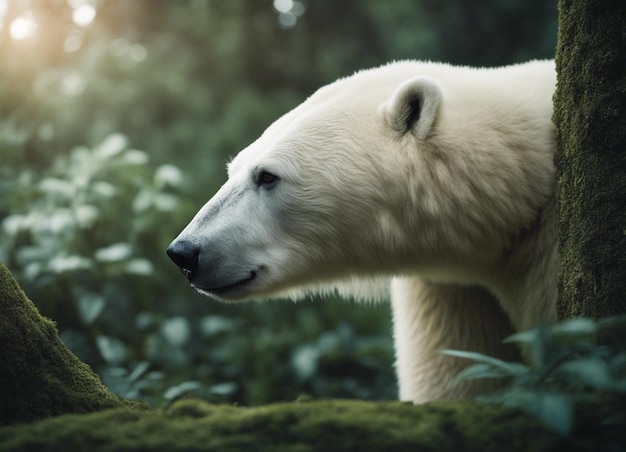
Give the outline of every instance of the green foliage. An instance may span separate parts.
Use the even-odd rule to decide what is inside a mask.
[[[145,152],[127,148],[125,137],[111,134],[103,143],[91,149],[80,147],[57,159],[52,167],[40,176],[28,171],[19,172],[11,183],[5,183],[9,191],[4,208],[12,213],[2,220],[4,236],[10,241],[2,248],[7,260],[17,262],[27,280],[34,281],[47,281],[80,271],[92,271],[94,279],[132,275],[149,275],[154,271],[151,262],[135,255],[136,238],[145,230],[155,226],[169,213],[175,209],[179,201],[177,196],[166,191],[171,186],[179,186],[182,178],[178,169],[171,165],[158,168],[152,178],[146,171],[148,156]],[[102,300],[92,293],[80,294],[83,318],[89,324],[98,316],[96,306],[102,306]],[[128,240],[114,242],[124,236]],[[125,210],[128,214],[120,217]]]
[[[528,354],[530,365],[511,363],[477,353],[448,350],[441,352],[447,355],[465,358],[476,361],[457,376],[457,381],[479,378],[509,378],[511,382],[507,389],[498,393],[480,397],[485,401],[522,409],[536,416],[552,428],[564,435],[569,434],[574,424],[575,404],[593,397],[618,395],[624,397],[626,391],[626,316],[617,316],[594,321],[588,318],[579,318],[514,334],[504,341],[520,344]]]

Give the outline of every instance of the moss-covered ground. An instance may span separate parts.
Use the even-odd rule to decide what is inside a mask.
[[[53,322],[41,316],[4,266],[0,263],[0,450],[20,451],[101,450],[127,451],[132,450],[216,450],[327,451],[338,450],[501,451],[626,450],[623,426],[611,421],[612,406],[584,411],[572,436],[565,439],[522,413],[476,402],[437,402],[419,406],[397,402],[375,402],[308,399],[249,408],[210,404],[196,400],[181,400],[165,409],[152,409],[143,404],[124,400],[109,392],[93,371],[66,348],[59,338]]]
[[[149,411],[129,409],[115,409],[84,415],[63,415],[35,423],[0,429],[0,448],[11,450],[267,450],[275,451],[396,450],[454,451],[557,450],[558,446],[568,446],[557,435],[548,433],[540,426],[517,413],[501,410],[494,406],[466,403],[440,402],[421,407],[395,402],[380,403],[336,400],[283,403],[252,408],[213,405],[195,400],[178,401],[168,409]]]

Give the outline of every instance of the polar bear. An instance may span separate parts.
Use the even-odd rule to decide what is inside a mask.
[[[554,204],[554,167],[555,133],[551,120],[555,73],[553,61],[538,61],[498,68],[469,68],[429,62],[405,61],[359,72],[321,88],[300,105],[277,120],[258,139],[239,153],[228,165],[228,179],[166,250],[197,291],[227,301],[277,297],[299,298],[303,293],[337,289],[340,293],[359,298],[391,298],[400,399],[420,403],[435,399],[465,398],[493,388],[497,383],[486,381],[454,385],[454,376],[469,362],[438,353],[447,348],[475,351],[509,359],[519,353],[501,343],[506,335],[556,318],[558,256]]]

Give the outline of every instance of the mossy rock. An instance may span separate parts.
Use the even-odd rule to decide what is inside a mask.
[[[26,296],[5,266],[0,263],[0,425],[27,422],[67,413],[86,413],[114,407],[121,407],[135,404],[121,399],[109,392],[91,368],[79,360],[60,340],[56,326],[52,321],[40,315],[36,307]]]

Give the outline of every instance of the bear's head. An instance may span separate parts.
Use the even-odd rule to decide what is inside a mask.
[[[412,268],[431,265],[443,254],[471,255],[484,253],[487,245],[503,241],[483,226],[481,216],[509,216],[504,227],[516,232],[535,207],[520,205],[511,213],[489,204],[489,192],[476,187],[481,176],[463,159],[480,160],[486,156],[473,156],[463,147],[477,140],[473,135],[464,140],[454,139],[455,131],[441,134],[446,93],[435,76],[415,75],[414,68],[389,66],[361,72],[320,89],[302,104],[273,123],[260,138],[238,154],[228,166],[228,180],[202,208],[169,247],[167,253],[198,291],[228,301],[283,296],[292,290],[327,284],[332,287],[334,281],[397,274]],[[458,211],[464,203],[469,204],[469,218],[459,218]],[[445,122],[448,129],[454,129],[457,118],[452,113]],[[496,156],[481,171],[490,173],[498,163]],[[456,181],[457,173],[471,173],[467,181]],[[508,191],[515,184],[525,185],[518,180],[503,188]],[[469,119],[463,126],[472,133]],[[451,190],[453,184],[461,185],[460,190]],[[466,237],[475,231],[476,240]],[[501,171],[509,173],[506,163]]]

